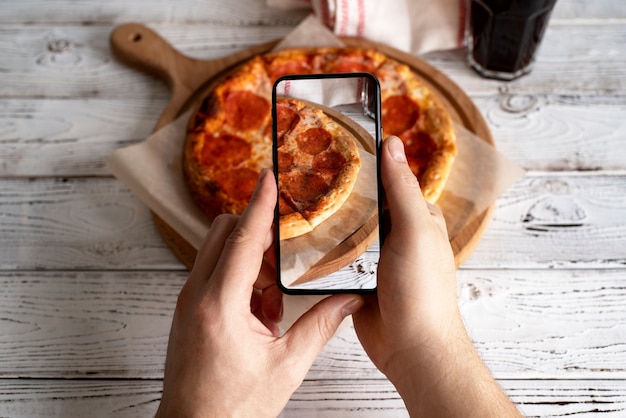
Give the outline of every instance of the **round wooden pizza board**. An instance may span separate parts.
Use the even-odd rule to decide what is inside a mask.
[[[169,124],[185,111],[199,105],[209,90],[235,66],[258,54],[270,51],[280,40],[251,47],[222,58],[211,60],[200,60],[188,57],[178,51],[156,33],[144,25],[133,23],[119,25],[112,33],[110,39],[111,48],[116,58],[125,64],[163,80],[171,90],[171,96],[155,127],[155,131]],[[386,45],[360,39],[340,38],[348,46],[375,49],[411,67],[435,93],[449,112],[453,120],[492,146],[493,138],[486,122],[473,102],[454,82],[435,68],[416,57]],[[324,257],[306,274],[312,277],[320,277],[335,271],[351,263],[369,247],[372,235],[376,230],[375,226],[366,224]],[[491,206],[461,228],[462,229],[450,240],[455,256],[457,267],[469,256],[479,241],[490,220],[493,206]],[[189,268],[193,266],[197,250],[160,217],[152,213],[155,225],[171,251]]]

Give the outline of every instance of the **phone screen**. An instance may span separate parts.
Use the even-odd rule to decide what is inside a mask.
[[[376,291],[376,267],[382,242],[379,225],[382,211],[382,188],[380,184],[380,162],[378,156],[381,142],[380,87],[377,79],[369,73],[345,73],[341,74],[290,75],[279,78],[273,86],[272,108],[273,126],[273,165],[278,188],[278,196],[275,214],[275,246],[278,286],[287,294],[321,294],[347,292],[366,293]],[[350,264],[359,257],[367,267],[351,268]]]

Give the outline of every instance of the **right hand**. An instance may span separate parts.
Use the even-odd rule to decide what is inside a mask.
[[[478,355],[465,329],[457,304],[455,264],[443,216],[437,208],[425,202],[418,183],[407,164],[402,142],[397,137],[390,137],[383,143],[381,169],[391,220],[391,229],[382,248],[378,269],[378,290],[353,317],[355,330],[366,352],[374,363],[396,387],[412,416],[445,417],[520,417],[519,412],[494,379]]]
[[[456,293],[456,279],[454,257],[449,243],[444,217],[438,209],[424,200],[418,182],[406,162],[403,143],[396,137],[389,137],[384,141],[382,149],[381,173],[391,219],[391,229],[382,248],[378,271],[378,294],[367,300],[365,306],[353,316],[355,330],[368,355],[377,367],[392,381],[406,372],[408,367],[420,367],[414,363],[437,354],[441,344],[452,337],[465,332],[458,308]]]

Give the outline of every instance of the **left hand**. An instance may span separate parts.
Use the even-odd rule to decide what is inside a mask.
[[[303,380],[312,363],[329,339],[333,336],[343,319],[360,308],[364,302],[360,296],[347,294],[331,296],[321,301],[298,319],[284,335],[279,336],[277,322],[281,315],[280,292],[275,284],[275,274],[262,257],[272,244],[272,225],[276,200],[276,184],[270,172],[266,170],[261,175],[252,199],[242,216],[222,215],[216,218],[198,255],[190,275],[179,295],[169,340],[165,370],[163,396],[156,417],[229,416],[248,416],[261,417],[278,415]]]

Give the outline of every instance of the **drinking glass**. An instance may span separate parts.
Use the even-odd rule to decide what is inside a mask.
[[[468,0],[469,4],[466,36],[468,51],[468,62],[478,73],[485,77],[506,80],[512,80],[530,72],[532,68],[537,51],[549,21],[550,15],[557,0]]]

